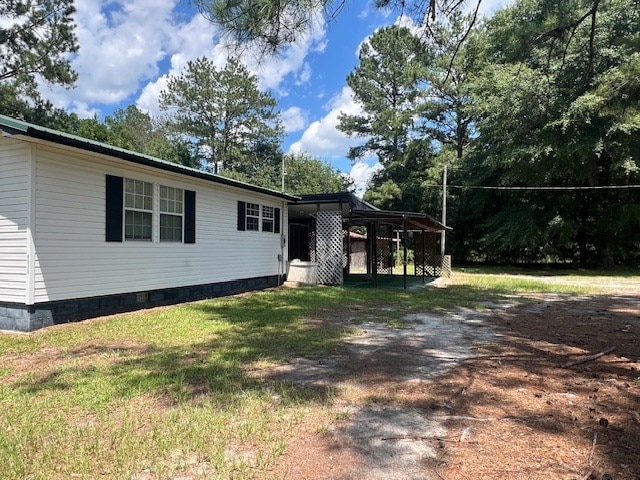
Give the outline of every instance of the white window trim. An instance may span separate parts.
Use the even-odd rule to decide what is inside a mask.
[[[245,231],[254,232],[261,232],[261,222],[262,218],[261,211],[261,204],[252,202],[245,202]],[[249,206],[254,205],[258,207],[258,215],[249,215]],[[249,228],[249,218],[257,219],[257,228],[255,229]]]
[[[260,214],[261,218],[260,225],[261,231],[271,233],[273,233],[275,229],[275,207],[267,205],[261,205]],[[271,221],[271,229],[265,231],[264,226],[265,221]],[[265,216],[265,209],[270,209],[271,213],[270,217]]]
[[[156,184],[158,195],[157,194],[158,212],[158,241],[164,243],[184,243],[185,226],[184,219],[184,215],[185,189],[183,188],[173,187],[168,185],[164,185]],[[182,209],[181,213],[167,212],[163,212],[160,207],[161,196],[160,193],[161,187],[170,188],[174,190],[180,190],[182,193]],[[176,217],[180,217],[181,227],[181,236],[180,240],[161,240],[161,216],[163,215],[172,216]],[[155,188],[154,191],[155,194]]]
[[[132,177],[123,177],[123,217],[122,221],[123,241],[126,242],[164,244],[184,244],[185,232],[185,215],[184,210],[185,194],[186,188],[175,186],[150,181],[145,179]],[[126,210],[145,212],[144,213],[152,213],[152,231],[151,240],[141,239],[132,239],[126,238]],[[152,210],[139,209],[126,207],[126,180],[138,181],[152,184]],[[183,206],[181,214],[178,214],[160,211],[160,186],[176,189],[182,191],[182,202]],[[182,225],[181,240],[160,240],[160,218],[161,214],[180,216]]]
[[[123,240],[126,242],[142,242],[151,243],[155,242],[155,202],[156,194],[155,196],[156,185],[152,182],[136,178],[124,177],[123,182],[123,215],[122,224]],[[131,207],[127,207],[126,202],[127,195],[126,188],[126,184],[127,180],[139,182],[148,183],[152,185],[152,209],[150,210]],[[152,217],[151,226],[152,230],[150,239],[143,239],[127,238],[126,231],[126,212],[129,211],[147,213],[151,213]]]

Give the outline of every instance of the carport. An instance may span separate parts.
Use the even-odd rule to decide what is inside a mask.
[[[360,275],[372,283],[375,288],[379,286],[379,275],[403,274],[403,288],[407,289],[408,260],[412,254],[415,267],[411,275],[423,279],[450,275],[451,267],[450,257],[440,255],[438,248],[441,232],[451,230],[425,213],[393,211],[379,209],[348,192],[334,194],[304,195],[299,201],[289,203],[289,260],[297,259],[310,262],[317,266],[317,284],[343,285],[345,276]],[[354,238],[365,244],[364,253],[365,258],[363,272],[352,268]],[[401,272],[394,271],[394,255],[401,259]]]

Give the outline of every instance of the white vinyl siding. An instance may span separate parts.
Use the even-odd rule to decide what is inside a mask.
[[[28,144],[0,137],[0,301],[10,302],[25,303],[27,298],[28,279],[27,270],[28,245],[29,205],[29,160],[30,152]]]
[[[270,196],[200,180],[77,150],[39,145],[36,175],[37,195],[36,212],[36,252],[35,301],[40,302],[228,281],[279,274],[280,235],[261,236],[237,235],[237,204],[238,200],[283,208],[281,200]],[[196,191],[196,244],[187,244],[176,242],[105,242],[105,178],[107,174],[129,178],[182,190]]]

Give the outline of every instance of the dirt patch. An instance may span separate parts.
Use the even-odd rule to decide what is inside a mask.
[[[519,301],[511,299],[488,305],[484,311],[460,310],[431,314],[413,313],[391,323],[366,322],[353,325],[351,312],[344,312],[341,328],[353,330],[338,355],[321,359],[297,359],[270,372],[274,378],[334,389],[336,398],[333,408],[336,420],[326,429],[319,428],[312,418],[300,424],[272,478],[307,479],[469,479],[520,478],[597,479],[634,480],[640,476],[640,295],[581,297],[541,294]],[[588,362],[567,367],[568,363],[602,351],[615,346],[614,352]]]

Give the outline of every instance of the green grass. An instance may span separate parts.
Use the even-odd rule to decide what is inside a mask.
[[[237,297],[199,302],[117,316],[48,329],[29,335],[0,334],[0,471],[3,479],[139,478],[172,478],[178,476],[229,479],[272,478],[269,472],[284,451],[296,424],[309,415],[333,421],[330,407],[338,392],[294,386],[254,372],[295,357],[320,357],[335,351],[347,330],[327,328],[304,319],[342,315],[346,309],[361,313],[364,320],[377,316],[387,318],[391,326],[401,328],[403,313],[464,306],[478,307],[487,300],[529,291],[556,291],[568,294],[599,294],[599,276],[591,276],[589,284],[545,280],[523,275],[501,276],[494,271],[490,274],[457,272],[448,288],[428,288],[413,292],[347,288],[280,289]],[[621,281],[634,285],[638,277],[625,277]]]
[[[558,293],[581,295],[608,293],[629,290],[637,290],[640,286],[640,272],[635,273],[625,270],[619,275],[614,275],[609,271],[561,270],[539,270],[510,268],[501,270],[496,267],[489,267],[482,269],[478,268],[466,269],[456,272],[456,277],[460,283],[503,293],[518,292],[535,292]]]

